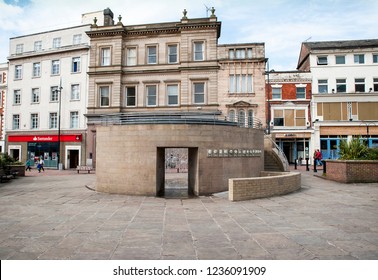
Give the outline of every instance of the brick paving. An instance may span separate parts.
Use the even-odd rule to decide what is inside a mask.
[[[302,174],[302,190],[288,195],[240,202],[230,202],[227,198],[227,192],[195,198],[177,199],[98,193],[94,190],[96,175],[71,171],[47,170],[39,173],[34,169],[24,177],[13,179],[9,182],[0,184],[0,260],[23,259],[27,260],[64,259],[108,260],[115,259],[147,259],[230,260],[234,259],[305,260],[311,259],[332,260],[378,259],[378,183],[366,184],[341,184],[321,178],[321,172],[305,171],[305,167],[301,166],[296,170]]]

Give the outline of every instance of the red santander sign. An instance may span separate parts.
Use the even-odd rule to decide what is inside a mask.
[[[58,142],[58,135],[11,135],[9,136],[8,137],[8,142]],[[60,135],[60,141],[63,142],[81,142],[82,140],[82,135],[80,134],[75,134],[71,135]]]

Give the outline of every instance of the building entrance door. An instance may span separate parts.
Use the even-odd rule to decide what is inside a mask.
[[[79,164],[79,150],[70,150],[68,151],[69,155],[69,168],[76,168]]]
[[[157,185],[157,196],[168,198],[188,198],[194,194],[195,192],[197,168],[197,154],[198,148],[158,148],[157,153],[157,175],[156,179]]]

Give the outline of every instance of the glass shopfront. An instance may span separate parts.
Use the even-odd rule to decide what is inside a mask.
[[[54,142],[28,142],[27,149],[28,159],[30,159],[32,164],[37,165],[37,161],[42,157],[44,161],[44,167],[57,167],[58,165],[58,143]]]

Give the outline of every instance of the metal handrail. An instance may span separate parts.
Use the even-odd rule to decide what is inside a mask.
[[[286,156],[282,150],[273,140],[269,135],[264,135],[264,139],[268,139],[272,149],[270,149],[276,153],[276,154],[280,159],[283,165],[284,171],[289,171],[289,163]]]
[[[99,115],[95,118],[92,118],[91,123],[105,125],[119,125],[142,124],[206,124],[217,125],[236,126],[248,128],[263,129],[262,123],[258,118],[254,118],[251,120],[247,118],[243,121],[232,121],[226,117],[222,116],[220,111],[206,112],[183,112],[177,111],[167,112],[161,111],[163,112],[158,112],[120,113]]]

